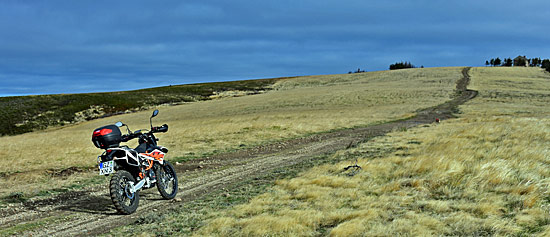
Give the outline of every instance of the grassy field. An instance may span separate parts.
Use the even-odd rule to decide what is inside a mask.
[[[461,107],[462,114],[460,118],[437,124],[392,133],[361,145],[356,148],[337,153],[330,159],[334,161],[343,160],[334,164],[322,165],[302,173],[295,178],[278,180],[276,185],[248,202],[220,212],[209,213],[195,234],[209,236],[216,235],[225,236],[244,235],[258,236],[329,235],[333,236],[460,235],[470,236],[491,235],[550,235],[550,199],[549,195],[550,175],[550,107],[550,75],[541,70],[532,68],[473,68],[470,72],[472,78],[471,89],[479,90],[479,96]],[[342,169],[351,164],[356,158],[363,169],[356,175],[349,177]],[[394,150],[389,154],[374,159],[370,154],[374,150]],[[177,222],[177,216],[166,219]]]
[[[277,81],[267,93],[242,97],[225,98],[182,105],[159,107],[161,113],[153,122],[158,125],[165,123],[170,125],[169,133],[159,135],[161,144],[170,148],[170,160],[182,160],[235,149],[336,129],[380,123],[412,116],[416,110],[442,103],[450,98],[456,82],[461,76],[461,68],[432,68],[336,75],[303,77]],[[0,178],[3,183],[10,183],[0,188],[0,196],[4,197],[15,192],[23,192],[22,196],[31,196],[48,189],[58,189],[69,186],[86,184],[95,173],[86,172],[68,176],[54,175],[66,170],[85,170],[95,165],[97,156],[102,152],[93,146],[90,140],[92,131],[98,127],[120,121],[130,125],[131,130],[147,128],[151,110],[99,119],[61,128],[56,128],[14,136],[0,137],[0,154],[4,159],[4,164],[0,169]]]
[[[397,131],[332,155],[316,158],[311,169],[306,165],[276,171],[260,179],[246,180],[227,188],[224,194],[215,192],[206,197],[185,203],[167,213],[140,217],[136,224],[113,231],[115,235],[153,233],[161,235],[188,234],[207,236],[263,235],[267,236],[314,235],[351,236],[503,235],[507,236],[550,235],[550,170],[550,108],[550,74],[536,68],[472,68],[470,88],[479,91],[478,97],[462,106],[459,118],[402,131]],[[176,106],[162,106],[154,124],[169,123],[169,133],[159,135],[162,144],[170,148],[170,160],[182,160],[330,130],[381,123],[412,116],[417,109],[440,104],[449,99],[462,68],[433,68],[337,75],[302,77],[279,81],[271,86],[269,92],[252,96],[225,98]],[[64,171],[85,170],[94,166],[98,151],[90,142],[92,129],[121,120],[134,129],[147,128],[151,110],[85,122],[71,126],[0,138],[0,154],[4,157],[4,165],[0,170],[0,182],[8,184],[0,188],[0,198],[17,193],[25,197],[106,181],[92,172],[79,172],[75,175],[62,175]],[[356,161],[363,169],[352,177],[342,169]]]

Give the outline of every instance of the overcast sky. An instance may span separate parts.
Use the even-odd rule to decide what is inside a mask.
[[[386,70],[389,64],[404,60],[427,67],[450,66],[482,66],[486,60],[495,57],[514,57],[521,54],[530,57],[550,58],[550,30],[548,1],[538,0],[491,1],[469,0],[452,1],[444,0],[395,0],[391,1],[341,0],[291,0],[263,1],[255,0],[145,1],[131,0],[103,1],[46,0],[42,1],[2,0],[0,10],[0,96],[39,94],[93,92],[135,89],[180,84],[289,76],[346,73],[359,67],[368,71]]]

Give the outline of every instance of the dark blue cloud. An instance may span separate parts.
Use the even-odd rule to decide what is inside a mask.
[[[480,65],[489,57],[522,55],[548,57],[550,35],[545,21],[550,12],[545,6],[546,1],[443,1],[439,0],[363,1],[328,1],[324,0],[292,1],[253,1],[249,0],[217,1],[23,1],[3,1],[0,11],[0,89],[3,95],[59,93],[122,90],[196,82],[301,75],[343,73],[358,67],[369,70],[382,70],[395,61],[408,60],[417,65],[431,66]]]

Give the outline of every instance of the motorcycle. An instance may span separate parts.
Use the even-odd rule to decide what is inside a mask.
[[[178,189],[178,181],[176,172],[172,164],[164,159],[168,149],[157,144],[158,138],[153,134],[168,132],[168,124],[157,127],[153,127],[152,122],[152,118],[158,115],[159,111],[155,110],[150,118],[150,123],[151,129],[147,132],[140,130],[132,132],[127,125],[120,122],[95,129],[92,135],[92,141],[96,147],[105,150],[98,158],[99,174],[107,176],[113,174],[110,181],[110,196],[117,211],[123,214],[129,214],[133,213],[137,210],[139,203],[139,190],[151,188],[156,186],[161,196],[165,199],[172,199],[176,196]],[[121,142],[127,142],[135,138],[139,139],[138,146],[132,149],[125,145],[120,145]],[[128,134],[122,135],[120,128],[124,126],[126,127]]]

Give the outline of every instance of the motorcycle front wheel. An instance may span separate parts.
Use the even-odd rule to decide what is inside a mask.
[[[133,186],[136,182],[133,176],[127,171],[123,170],[118,170],[112,177],[110,183],[110,196],[117,211],[123,214],[129,214],[133,213],[137,210],[139,203],[139,191],[132,193],[131,191]]]
[[[160,165],[156,166],[156,170],[155,171],[157,179],[157,188],[159,192],[164,199],[172,199],[176,196],[178,189],[178,181],[176,173],[174,167],[168,161],[164,161],[164,165]]]

